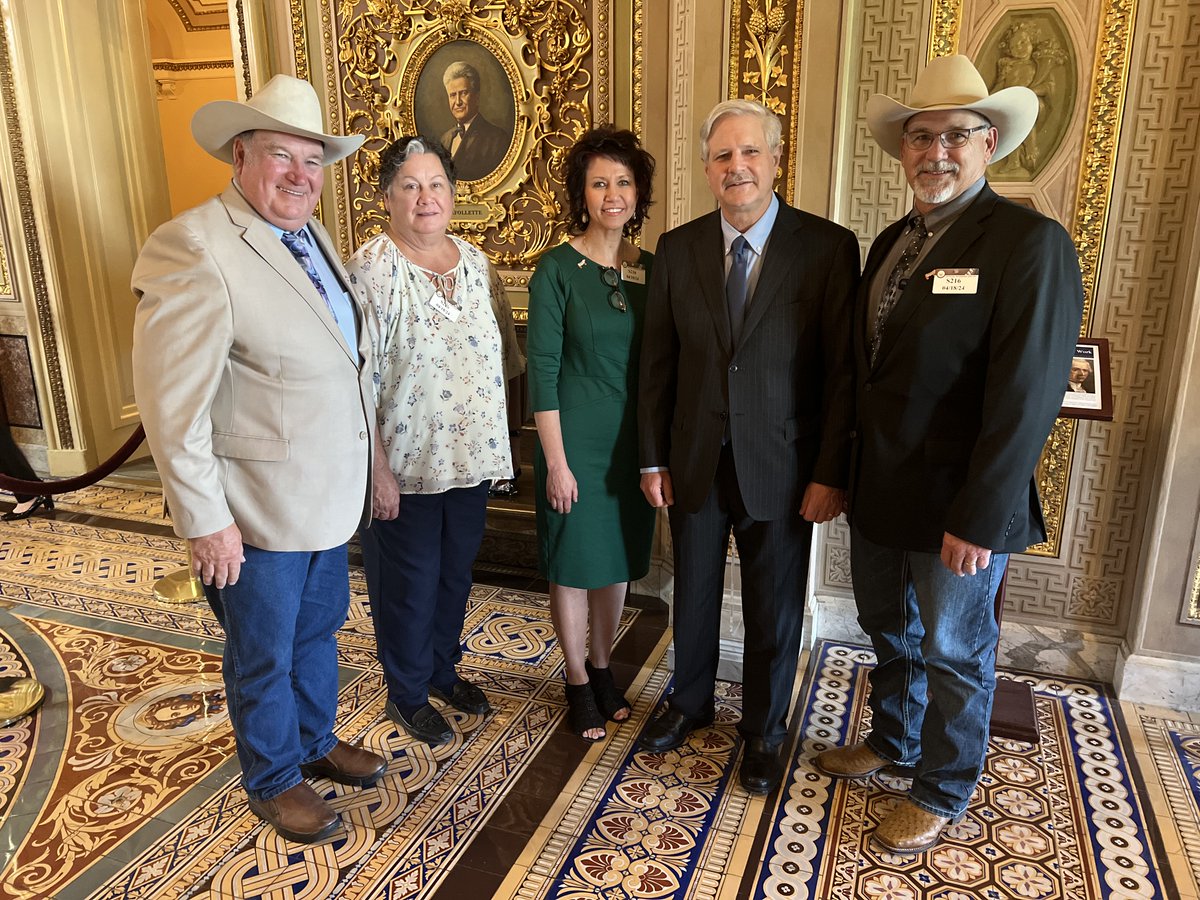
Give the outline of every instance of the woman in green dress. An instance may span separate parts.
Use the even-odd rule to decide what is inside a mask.
[[[630,716],[630,706],[614,684],[609,661],[630,581],[647,574],[656,513],[640,493],[636,420],[637,368],[652,254],[638,249],[629,239],[639,232],[650,203],[654,161],[630,131],[604,127],[587,132],[568,152],[565,168],[572,239],[544,254],[530,283],[527,355],[531,399],[539,438],[535,467],[539,568],[550,583],[551,612],[566,665],[566,687],[572,731],[593,742],[605,736],[605,718],[619,723]]]

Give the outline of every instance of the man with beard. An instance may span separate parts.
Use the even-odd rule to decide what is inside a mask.
[[[1047,217],[996,196],[985,180],[986,166],[1019,147],[1037,118],[1038,97],[1026,87],[1009,87],[989,96],[984,80],[965,56],[932,60],[916,81],[908,106],[878,94],[867,105],[867,124],[883,151],[899,159],[914,194],[914,209],[879,235],[870,252],[858,296],[855,325],[857,404],[849,499],[852,575],[860,623],[872,640],[878,662],[871,675],[872,730],[864,741],[818,754],[816,766],[832,777],[865,777],[891,764],[914,767],[911,791],[879,824],[873,839],[891,853],[916,853],[934,845],[947,825],[963,816],[982,769],[987,747],[998,631],[992,605],[1009,555],[1047,537],[1033,473],[1058,409],[1081,318],[1083,295],[1076,250],[1064,228]]]

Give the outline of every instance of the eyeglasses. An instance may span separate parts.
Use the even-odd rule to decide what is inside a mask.
[[[939,139],[942,147],[946,149],[957,149],[966,145],[973,133],[987,129],[993,126],[987,124],[965,129],[955,129],[937,133],[923,131],[903,132],[902,137],[904,144],[910,149],[916,151],[926,151],[932,146],[935,139]]]
[[[609,305],[614,309],[624,314],[627,310],[627,301],[619,288],[620,282],[620,276],[617,270],[611,267],[600,267],[601,279],[606,286],[612,289],[608,299]]]

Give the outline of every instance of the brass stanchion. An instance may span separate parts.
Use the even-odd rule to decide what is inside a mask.
[[[0,728],[7,727],[37,709],[44,700],[45,690],[41,683],[32,678],[24,677],[0,677]]]
[[[203,584],[193,573],[193,560],[189,541],[187,545],[187,568],[175,570],[161,577],[155,584],[153,592],[156,600],[171,604],[183,604],[195,602],[204,599]]]

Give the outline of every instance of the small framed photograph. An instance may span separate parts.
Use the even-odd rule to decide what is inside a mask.
[[[1077,341],[1068,376],[1060,416],[1066,418],[1084,418],[1111,421],[1113,417],[1113,405],[1108,340],[1103,338],[1084,338]]]

